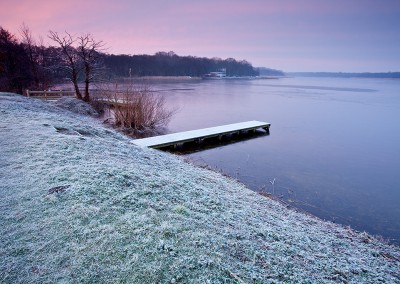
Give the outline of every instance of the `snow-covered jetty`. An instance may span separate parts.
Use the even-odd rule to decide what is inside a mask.
[[[248,121],[244,122],[220,126],[189,131],[170,134],[134,140],[133,143],[137,145],[142,147],[161,148],[170,146],[174,146],[185,143],[190,142],[200,142],[205,139],[217,137],[221,140],[223,136],[227,136],[238,133],[253,131],[255,132],[258,129],[264,129],[268,134],[270,126],[270,123],[263,122],[257,121]]]

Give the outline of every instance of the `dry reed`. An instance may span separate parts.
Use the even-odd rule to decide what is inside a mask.
[[[123,90],[119,90],[117,85],[115,90],[103,90],[99,99],[109,104],[114,123],[116,126],[137,131],[152,130],[166,126],[175,112],[166,108],[164,96],[153,92],[146,86],[137,87],[133,86],[129,86]]]

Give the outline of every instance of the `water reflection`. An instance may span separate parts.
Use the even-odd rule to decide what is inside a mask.
[[[161,148],[159,149],[166,151],[176,154],[181,155],[186,155],[208,150],[219,147],[241,143],[248,140],[253,139],[264,137],[270,135],[270,130],[265,131],[263,130],[255,130],[253,133],[253,131],[234,133],[222,136],[223,137],[213,137],[204,139],[200,142],[195,141],[183,143],[178,145]]]

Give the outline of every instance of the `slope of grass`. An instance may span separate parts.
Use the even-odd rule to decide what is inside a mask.
[[[312,283],[400,283],[400,248],[382,243],[367,235],[290,210],[278,203],[254,193],[240,184],[217,173],[195,167],[172,155],[149,149],[139,149],[129,139],[104,127],[92,118],[82,116],[57,108],[53,104],[0,92],[0,283],[115,283]]]

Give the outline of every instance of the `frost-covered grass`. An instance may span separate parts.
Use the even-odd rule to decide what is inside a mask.
[[[132,144],[128,138],[104,127],[96,120],[57,108],[53,104],[4,93],[0,93],[0,262],[0,283],[112,283],[116,282],[141,283],[400,283],[400,248],[382,243],[367,235],[290,210],[278,203],[255,193],[234,181],[209,170],[195,167],[172,155],[149,149],[141,149]]]

